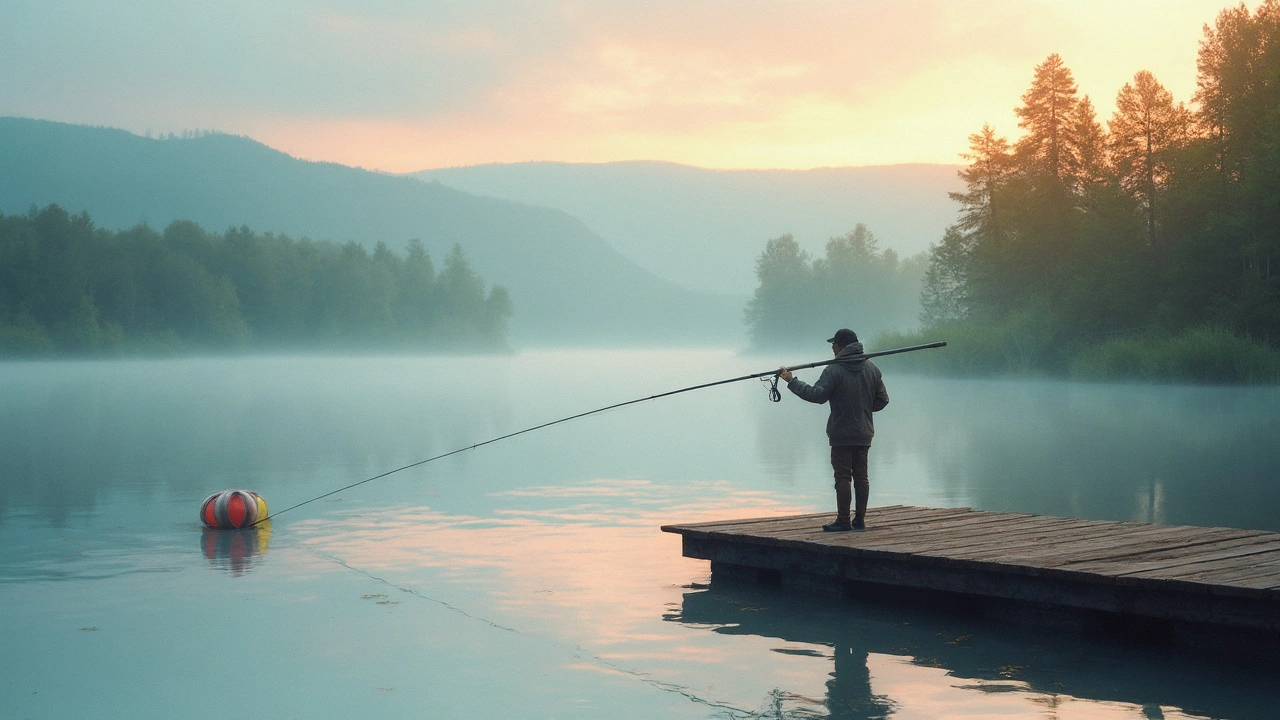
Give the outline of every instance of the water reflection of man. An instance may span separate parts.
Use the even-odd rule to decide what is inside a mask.
[[[851,720],[867,718],[885,718],[893,707],[883,696],[878,696],[873,693],[868,665],[868,650],[838,643],[833,648],[834,669],[828,681],[826,702],[830,720]]]
[[[826,429],[831,447],[831,461],[834,473],[837,508],[837,520],[822,527],[824,531],[864,530],[866,508],[869,494],[868,453],[874,433],[873,413],[887,406],[889,399],[880,370],[868,360],[859,359],[827,365],[816,383],[811,386],[800,380],[784,367],[780,374],[781,379],[788,382],[788,389],[801,399],[818,404],[830,402],[830,414]],[[829,341],[836,358],[850,358],[863,354],[863,345],[851,329],[839,329]],[[851,485],[856,494],[855,514],[850,519]]]

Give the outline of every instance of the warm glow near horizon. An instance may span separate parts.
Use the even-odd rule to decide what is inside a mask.
[[[148,2],[133,0],[108,9],[86,1],[33,6],[18,11],[0,32],[0,113],[160,133],[205,127],[248,136],[299,157],[394,172],[494,162],[660,160],[714,168],[801,168],[917,162],[955,163],[984,121],[1011,138],[1018,134],[1014,112],[1038,62],[1059,53],[1105,122],[1113,110],[1115,93],[1139,70],[1150,69],[1178,100],[1189,101],[1196,85],[1195,59],[1203,30],[1228,3],[1223,0],[1097,2],[1091,1],[765,2],[479,2],[468,4],[322,1],[259,5],[175,2],[158,11]]]

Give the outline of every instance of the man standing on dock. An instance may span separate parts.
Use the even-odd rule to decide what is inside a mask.
[[[827,432],[831,447],[831,461],[834,472],[838,516],[834,522],[823,526],[824,531],[865,530],[865,513],[869,495],[868,454],[874,432],[873,413],[885,407],[889,400],[880,370],[867,359],[853,359],[827,365],[816,383],[811,386],[795,377],[783,366],[779,375],[792,393],[804,400],[818,404],[830,402],[830,416],[827,423]],[[840,329],[828,340],[837,359],[857,357],[865,351],[853,330]],[[851,490],[856,491],[856,509],[851,522],[850,516]]]

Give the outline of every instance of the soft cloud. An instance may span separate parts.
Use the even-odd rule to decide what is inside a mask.
[[[204,126],[250,135],[296,155],[393,170],[499,161],[660,159],[719,167],[753,166],[792,167],[922,161],[954,162],[970,133],[989,121],[1005,134],[1017,134],[1012,111],[1038,62],[1058,51],[1105,118],[1117,89],[1139,69],[1150,69],[1182,100],[1194,90],[1195,54],[1203,23],[1212,21],[1223,0],[1174,3],[1136,0],[1115,6],[1099,2],[934,0],[904,3],[797,0],[781,3],[759,0],[498,2],[318,1],[273,3],[129,0],[111,4],[54,0],[17,5],[0,29],[0,113],[164,132]]]

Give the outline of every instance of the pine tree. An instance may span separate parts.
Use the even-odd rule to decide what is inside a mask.
[[[1086,194],[1090,189],[1106,184],[1109,175],[1106,131],[1096,117],[1096,112],[1090,99],[1086,94],[1077,104],[1069,120],[1068,145],[1072,162],[1070,172],[1076,191]]]
[[[972,250],[972,236],[967,236],[955,226],[950,226],[941,241],[930,246],[929,255],[930,261],[920,298],[921,307],[920,320],[925,327],[931,327],[946,323],[964,320],[968,315],[968,286],[969,266]]]
[[[984,283],[984,292],[972,294],[975,303],[1002,314],[1020,307],[1032,299],[1050,292],[1057,269],[1074,244],[1074,229],[1078,222],[1077,174],[1082,162],[1075,154],[1074,127],[1079,110],[1076,84],[1059,55],[1053,54],[1036,67],[1031,86],[1022,97],[1023,105],[1015,109],[1025,133],[1015,145],[1016,183],[1011,183],[1007,194],[1012,211],[1009,215],[1009,234],[1018,240],[999,256],[993,257],[984,247],[978,246],[975,273],[994,277],[994,284]]]
[[[796,322],[812,312],[813,305],[811,301],[813,274],[808,253],[803,251],[791,235],[787,234],[767,241],[765,249],[756,261],[756,274],[759,283],[744,312],[744,321],[755,346],[764,346],[792,340],[803,335],[802,324]]]
[[[1172,94],[1161,85],[1149,71],[1143,70],[1134,75],[1134,81],[1123,86],[1116,97],[1117,110],[1109,122],[1111,151],[1121,185],[1138,200],[1146,216],[1148,244],[1157,245],[1157,196],[1169,182],[1171,154],[1184,145],[1188,136],[1190,116],[1183,104],[1174,105]]]
[[[1214,142],[1219,173],[1228,182],[1238,179],[1240,166],[1251,156],[1256,135],[1263,118],[1259,117],[1257,104],[1249,101],[1256,97],[1259,84],[1264,80],[1259,73],[1264,49],[1262,23],[1252,15],[1244,4],[1221,10],[1212,27],[1206,25],[1197,60],[1198,76],[1196,93],[1193,99],[1198,106],[1197,119],[1202,129]],[[1259,10],[1259,17],[1275,16],[1275,3],[1269,0]]]
[[[1198,60],[1197,122],[1212,141],[1218,173],[1220,202],[1210,235],[1216,259],[1231,258],[1248,281],[1237,290],[1239,306],[1254,308],[1241,313],[1244,325],[1262,328],[1265,334],[1280,337],[1280,280],[1271,268],[1280,257],[1280,121],[1280,1],[1265,0],[1252,15],[1244,5],[1222,11],[1211,28],[1206,26]],[[1228,284],[1234,271],[1219,281]]]
[[[1070,170],[1079,164],[1073,156],[1070,140],[1073,118],[1078,101],[1076,97],[1077,88],[1070,71],[1064,64],[1060,56],[1054,53],[1036,68],[1031,88],[1022,96],[1023,106],[1015,110],[1019,118],[1019,126],[1027,132],[1017,143],[1015,148],[1021,169],[1063,182]]]
[[[962,204],[956,227],[966,234],[976,236],[998,247],[1001,243],[1003,228],[997,197],[1000,189],[1013,171],[1013,165],[1009,142],[1005,138],[997,136],[989,124],[984,124],[981,132],[969,135],[970,151],[960,156],[970,163],[958,176],[966,183],[966,191],[948,193],[951,199]]]

